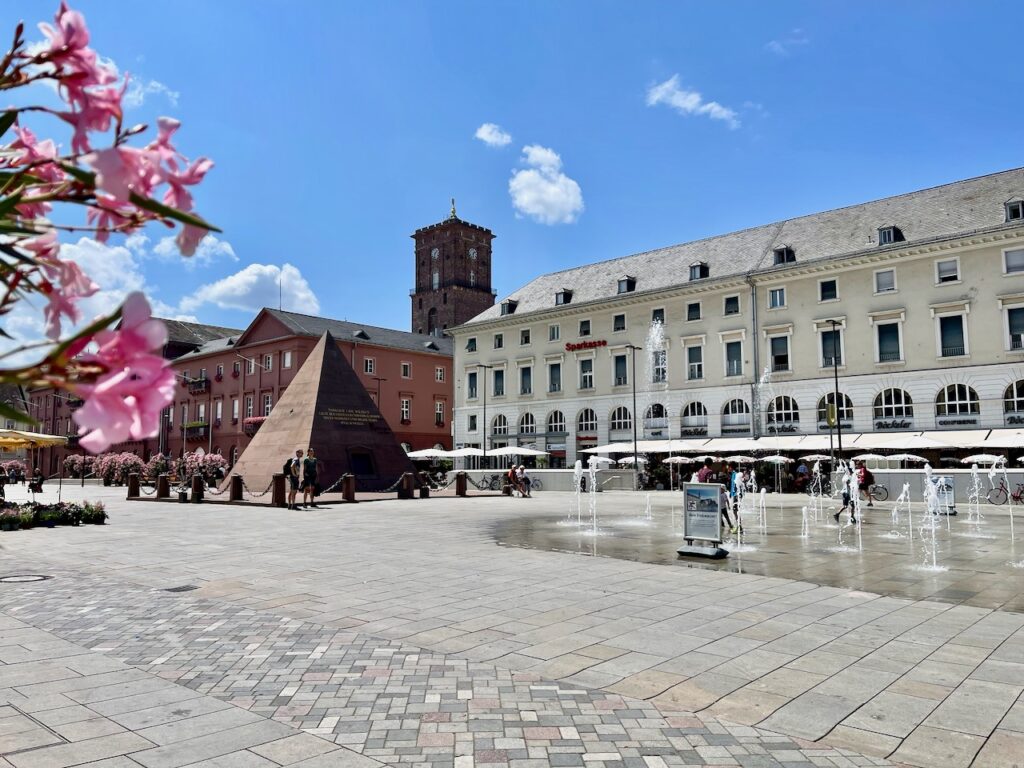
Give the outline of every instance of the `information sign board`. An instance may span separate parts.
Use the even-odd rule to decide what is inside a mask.
[[[684,540],[700,540],[718,543],[722,542],[721,533],[721,489],[719,484],[707,483],[684,483],[682,487],[684,502],[683,506],[684,530]]]

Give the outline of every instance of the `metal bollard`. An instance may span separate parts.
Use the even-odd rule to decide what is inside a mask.
[[[156,492],[155,497],[158,499],[170,498],[170,488],[168,474],[163,473],[158,476],[156,486]]]
[[[204,483],[202,476],[197,474],[192,477],[191,490],[191,503],[201,503],[203,499]]]
[[[356,491],[356,479],[354,475],[350,474],[345,474],[342,479],[342,488],[343,498],[345,502],[356,503],[355,493]]]
[[[128,485],[127,498],[130,499],[140,497],[140,478],[138,473],[130,473],[128,477]]]
[[[398,491],[398,499],[412,499],[414,496],[414,477],[412,474],[407,472],[402,475]]]
[[[278,507],[286,507],[285,476],[283,473],[275,473],[272,479],[272,496],[271,505]]]
[[[456,474],[455,489],[456,487],[456,496],[463,497],[467,497],[467,476],[465,472],[461,471]]]
[[[430,488],[425,483],[419,487],[419,498],[430,498]]]
[[[512,486],[506,482],[502,484],[502,488],[501,493],[505,496],[513,496],[512,490]]]
[[[229,501],[241,501],[243,498],[243,484],[241,476],[237,475],[233,475],[230,479],[229,496]]]

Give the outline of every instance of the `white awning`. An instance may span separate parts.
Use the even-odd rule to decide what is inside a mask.
[[[1024,430],[1004,429],[993,429],[986,439],[984,445],[988,448],[1020,448],[1024,447]]]
[[[974,430],[962,430],[928,431],[922,433],[923,437],[936,441],[950,447],[965,448],[985,447],[987,444],[986,439],[991,430],[987,429],[976,429]]]

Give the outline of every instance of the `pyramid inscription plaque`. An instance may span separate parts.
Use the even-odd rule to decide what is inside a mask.
[[[328,331],[321,338],[241,456],[230,474],[242,476],[248,488],[258,491],[269,485],[273,474],[281,472],[283,464],[298,449],[315,449],[319,464],[318,481],[325,489],[349,472],[356,476],[357,489],[366,491],[381,490],[394,484],[404,472],[414,472],[413,465],[332,336]]]

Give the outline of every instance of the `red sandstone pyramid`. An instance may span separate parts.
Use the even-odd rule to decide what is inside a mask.
[[[404,472],[414,471],[410,460],[329,332],[325,332],[233,468],[231,474],[242,476],[248,488],[257,492],[268,486],[274,473],[280,473],[285,462],[298,449],[314,448],[319,462],[318,481],[324,489],[334,484],[345,473],[356,475],[357,490],[379,490],[393,485]]]

